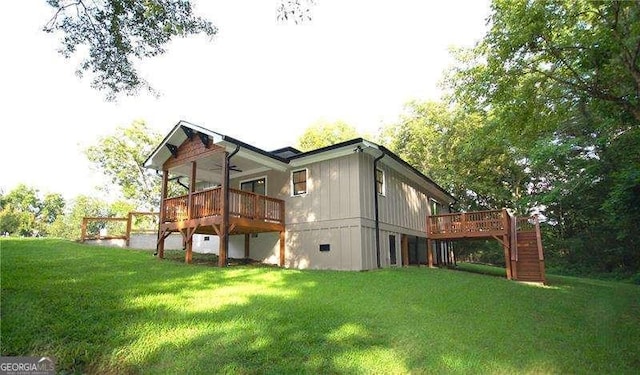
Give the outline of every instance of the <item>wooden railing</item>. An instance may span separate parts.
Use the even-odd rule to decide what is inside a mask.
[[[229,189],[229,212],[230,216],[245,218],[256,220],[284,223],[284,201],[282,200],[241,190]],[[219,187],[193,193],[191,203],[191,218],[202,218],[212,216],[217,216],[222,214],[222,189]],[[164,222],[173,222],[189,219],[189,195],[175,197],[164,200]]]
[[[533,216],[531,217],[518,217],[517,220],[517,230],[520,231],[536,231],[537,217]]]
[[[427,216],[427,226],[428,234],[432,237],[453,235],[460,237],[467,237],[482,236],[496,234],[502,234],[509,230],[509,219],[506,210],[491,210],[487,211],[478,211],[466,213],[456,213]]]

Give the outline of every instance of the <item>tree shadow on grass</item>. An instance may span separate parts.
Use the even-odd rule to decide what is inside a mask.
[[[448,271],[411,268],[363,273],[322,271],[301,271],[267,268],[235,267],[221,269],[157,261],[147,254],[123,250],[74,248],[63,250],[41,249],[12,253],[2,265],[2,355],[51,355],[58,358],[59,369],[66,372],[107,373],[434,373],[559,372],[630,372],[634,367],[628,345],[614,341],[617,332],[638,333],[634,318],[622,328],[611,321],[611,312],[594,309],[595,301],[609,303],[610,289],[594,285],[582,291],[577,283],[570,292],[529,287],[500,279]],[[606,359],[589,366],[593,355]],[[591,308],[592,315],[580,315]],[[580,344],[591,339],[589,346]]]

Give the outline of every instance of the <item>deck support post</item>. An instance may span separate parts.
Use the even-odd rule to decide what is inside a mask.
[[[512,270],[510,258],[509,240],[509,236],[508,235],[504,235],[503,234],[501,243],[503,247],[505,259],[505,263],[506,275],[507,279],[510,280],[512,279]]]
[[[185,263],[190,264],[192,263],[192,259],[193,241],[192,235],[185,240]],[[187,228],[187,232],[189,231]]]
[[[428,238],[426,239],[427,243],[427,256],[428,266],[429,268],[433,268],[433,249],[432,240]]]
[[[249,235],[248,233],[244,235],[244,257],[245,259],[249,259],[250,255],[250,233]]]
[[[285,263],[285,232],[284,230],[279,232],[279,265],[280,267],[284,267]]]

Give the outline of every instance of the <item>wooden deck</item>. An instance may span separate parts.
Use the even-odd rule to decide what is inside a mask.
[[[427,230],[429,245],[432,240],[444,240],[492,238],[498,240],[503,246],[505,258],[507,278],[523,281],[545,282],[544,259],[539,224],[536,218],[518,218],[510,214],[506,209],[501,210],[492,210],[427,216]]]
[[[218,187],[192,193],[190,203],[188,195],[179,196],[165,199],[162,209],[162,219],[161,230],[179,231],[184,228],[196,228],[194,233],[205,234],[218,234],[217,228],[222,222],[223,207],[222,202],[222,189]],[[230,234],[240,234],[279,231],[284,230],[284,201],[279,199],[235,189],[229,189],[229,218]]]

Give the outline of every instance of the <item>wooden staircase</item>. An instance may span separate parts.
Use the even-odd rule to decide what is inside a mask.
[[[505,258],[507,278],[519,281],[545,283],[544,258],[539,225],[537,217],[516,217],[505,209],[501,210],[494,210],[444,214],[427,216],[427,244],[429,254],[432,246],[431,242],[437,240],[443,240],[491,238],[498,240],[503,246]]]
[[[510,249],[511,257],[512,278],[516,280],[528,282],[545,282],[544,265],[544,260],[539,225],[536,218],[518,218],[516,221],[517,225],[515,242],[512,240]]]

